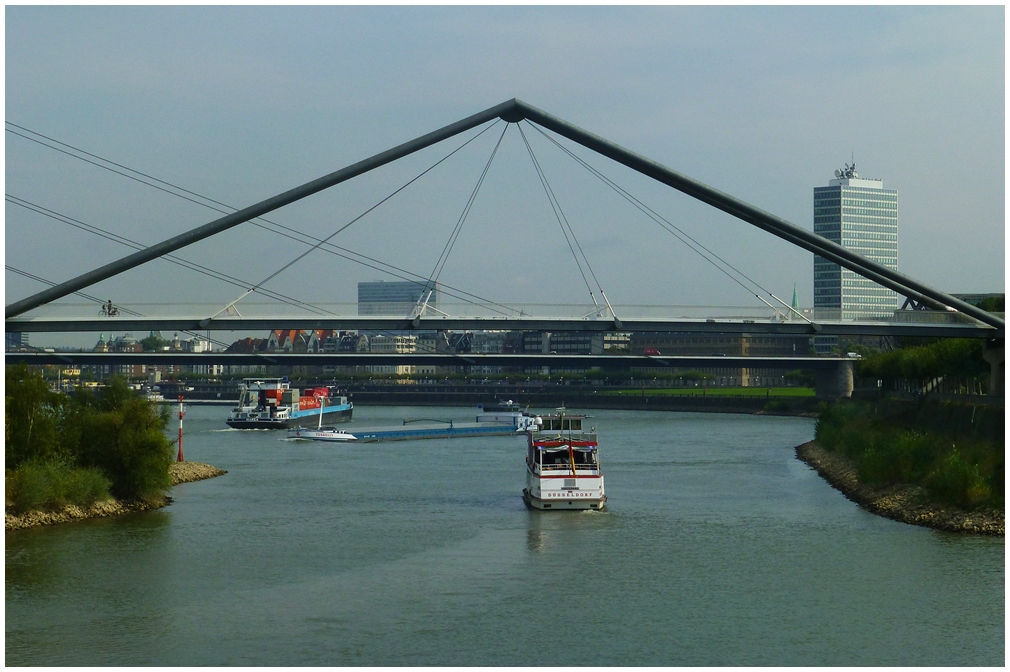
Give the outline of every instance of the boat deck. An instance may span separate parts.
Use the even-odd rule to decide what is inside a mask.
[[[394,426],[360,428],[348,426],[343,429],[355,436],[358,442],[368,442],[431,439],[482,436],[524,435],[511,424],[482,422],[420,423],[421,422]]]

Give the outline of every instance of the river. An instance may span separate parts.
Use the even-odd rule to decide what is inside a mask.
[[[521,436],[348,445],[290,442],[269,431],[231,431],[224,426],[225,407],[193,406],[186,417],[185,456],[229,470],[223,477],[174,487],[174,503],[159,511],[6,533],[6,665],[551,665],[1003,665],[1005,644],[1004,539],[960,536],[885,520],[860,510],[794,457],[794,446],[813,438],[813,421],[805,418],[594,410],[609,501],[604,512],[530,512],[522,504],[525,442]],[[396,423],[405,418],[473,418],[473,408],[358,408],[351,426]]]

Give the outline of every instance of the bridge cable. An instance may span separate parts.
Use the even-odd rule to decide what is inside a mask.
[[[578,256],[572,246],[573,240],[602,296],[616,321],[617,317],[605,295],[604,291],[583,249],[580,244],[570,223],[567,219],[539,161],[533,151],[528,139],[522,129],[521,125],[517,124],[531,159],[554,211],[558,222],[561,227],[577,265],[595,306],[599,309],[599,305],[584,273]],[[571,233],[571,240],[567,237]]]
[[[599,306],[591,286],[582,268],[581,264],[570,239],[569,234],[563,222],[568,222],[558,202],[557,203],[553,193],[548,184],[540,166],[533,154],[525,135],[520,126],[520,131],[534,167],[541,184],[544,189],[555,216],[563,233],[564,237],[576,263],[577,267],[591,297],[595,306]]]
[[[57,283],[17,268],[5,264],[5,269],[25,277],[50,286],[55,286]],[[225,349],[230,348],[232,344],[218,340],[202,334],[188,330],[180,330],[182,333],[206,340]],[[99,298],[76,290],[74,294],[100,305],[105,305],[105,300]],[[122,312],[137,317],[147,317],[142,313],[138,312],[123,306],[117,306]],[[421,353],[436,353],[438,349],[434,350],[428,349]],[[253,353],[268,358],[268,353]],[[393,336],[392,332],[380,332],[380,334]]]
[[[228,214],[238,209],[179,186],[144,173],[8,121],[4,123],[86,155],[207,201],[228,209],[221,209],[135,177],[25,135],[6,129],[9,133],[111,172],[217,212]],[[248,220],[250,224],[269,232],[307,245],[324,243],[323,251],[352,262],[404,280],[424,279],[424,276],[398,267],[315,237],[263,217]],[[520,312],[513,308],[448,285],[443,285],[444,294],[470,304],[477,305],[496,313],[503,314]],[[460,149],[479,137],[499,122],[495,121],[461,145]],[[256,219],[266,222],[277,229],[261,225]],[[342,254],[326,248],[333,248],[348,254]],[[291,232],[286,235],[281,230]]]
[[[10,194],[5,194],[5,201],[74,227],[134,249],[145,249],[144,245],[138,242],[51,210]],[[238,287],[247,287],[249,282],[171,254],[165,254],[162,258],[167,261]],[[264,295],[275,300],[297,307],[306,308],[319,315],[326,315],[326,312],[312,305],[268,289]]]
[[[325,243],[357,222],[395,196],[462,149],[465,144],[451,152],[396,189],[360,214],[322,240],[305,251],[249,289],[255,292],[258,288],[319,248]],[[234,303],[241,299],[236,299]]]
[[[757,283],[690,236],[644,204],[635,197],[556,141],[534,125],[536,130],[620,195],[683,243],[747,291],[774,310],[778,311],[750,288],[745,285],[709,257],[710,255],[763,291],[771,294]],[[698,250],[695,245],[705,251]]]
[[[743,288],[777,313],[780,311],[765,300],[751,288],[745,285],[709,257],[713,257],[756,287],[766,293],[791,312],[808,322],[810,320],[741,271],[712,251],[678,227],[660,215],[568,149],[533,123],[529,124],[542,135],[634,206],[715,267]],[[696,246],[705,252],[699,251]]]
[[[50,286],[56,286],[57,283],[14,267],[5,264],[5,269],[25,277]],[[183,333],[206,340],[214,344],[227,348],[230,344],[187,330],[179,330]],[[95,303],[105,305],[105,301],[100,298],[78,291],[72,293]],[[122,306],[117,306],[122,312],[137,317],[147,317],[141,313]]]
[[[419,317],[427,306],[428,298],[424,296],[424,292],[428,292],[429,298],[434,288],[457,240],[467,217],[493,161],[500,147],[505,134],[510,124],[506,124],[481,173],[468,200],[461,213],[431,273],[414,310],[418,314],[414,317]]]

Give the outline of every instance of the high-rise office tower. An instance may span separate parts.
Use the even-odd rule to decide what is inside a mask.
[[[427,301],[428,306],[434,308],[438,305],[438,287],[436,283],[420,281],[397,281],[387,282],[380,281],[376,282],[358,282],[358,315],[409,315],[419,302],[423,304]]]
[[[887,268],[898,270],[897,191],[884,189],[881,180],[860,178],[853,164],[835,172],[836,179],[830,180],[828,187],[814,187],[814,229],[815,233]],[[897,296],[895,292],[819,256],[814,255],[814,306],[821,319],[868,319],[890,317],[897,306]]]

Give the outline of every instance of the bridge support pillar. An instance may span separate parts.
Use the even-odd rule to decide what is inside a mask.
[[[853,380],[853,363],[849,360],[839,360],[835,368],[816,371],[815,386],[815,394],[818,399],[828,400],[851,397],[854,385]]]
[[[986,341],[985,347],[983,353],[983,357],[991,366],[988,395],[992,396],[997,396],[1001,397],[1005,396],[1005,370],[1004,339],[994,339]]]

